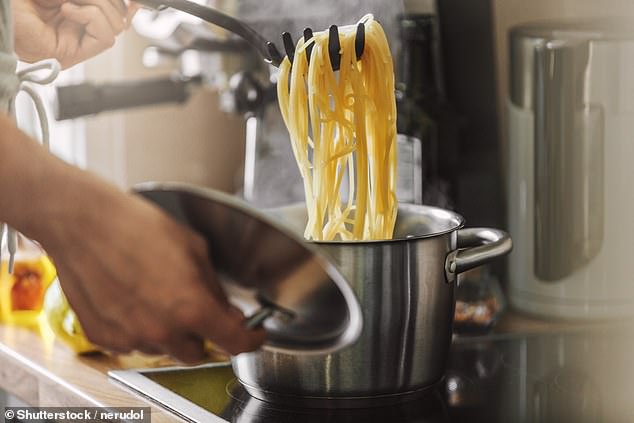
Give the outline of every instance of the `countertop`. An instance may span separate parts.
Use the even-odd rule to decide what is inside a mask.
[[[118,358],[102,354],[79,356],[66,345],[42,331],[0,325],[0,388],[20,399],[30,406],[81,407],[151,407],[152,422],[180,422],[184,421],[167,411],[152,405],[148,402],[116,385],[108,379],[107,372],[112,369],[138,368],[164,364],[162,359],[152,359],[135,355]]]
[[[32,406],[55,406],[152,407],[152,422],[179,422],[183,421],[169,412],[155,406],[112,382],[107,375],[108,370],[159,366],[171,364],[165,359],[136,356],[113,357],[101,354],[84,356],[78,356],[69,347],[42,331],[38,331],[0,325],[0,387]],[[495,331],[499,333],[535,333],[568,330],[589,326],[565,322],[547,322],[513,313],[506,313],[497,325]],[[595,322],[592,326],[603,324]]]

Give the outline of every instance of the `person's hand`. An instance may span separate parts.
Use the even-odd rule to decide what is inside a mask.
[[[32,62],[55,57],[64,69],[85,60],[105,50],[114,44],[116,36],[128,27],[138,7],[134,4],[127,5],[126,0],[12,0],[13,19],[15,36],[15,50],[20,59],[27,62]]]
[[[177,223],[153,205],[137,196],[124,193],[93,175],[62,162],[17,129],[9,116],[0,115],[0,219],[41,244],[53,260],[58,272],[61,285],[89,340],[98,345],[117,352],[140,351],[148,353],[167,353],[189,364],[205,358],[204,340],[209,340],[232,354],[253,350],[260,346],[266,337],[263,330],[247,330],[242,313],[228,303],[210,265],[206,243],[196,233]]]
[[[167,353],[185,362],[193,363],[205,358],[203,341],[209,339],[232,354],[253,350],[264,341],[264,331],[250,331],[243,326],[244,317],[240,311],[229,305],[210,265],[206,243],[201,237],[170,219],[164,213],[140,198],[108,189],[108,195],[101,194],[105,190],[98,189],[94,191],[77,192],[76,212],[66,211],[52,222],[58,228],[50,231],[43,245],[52,257],[58,271],[61,284],[89,340],[116,352],[125,353],[134,350],[150,353]]]

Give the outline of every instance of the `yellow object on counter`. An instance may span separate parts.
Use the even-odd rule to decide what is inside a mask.
[[[7,324],[12,324],[29,327],[36,327],[41,313],[45,292],[56,277],[56,270],[50,259],[46,255],[36,244],[22,238],[20,242],[14,265],[11,275],[8,270],[8,262],[3,260],[0,264],[0,321]]]
[[[0,321],[5,324],[14,325],[35,329],[42,329],[46,325],[54,335],[69,344],[74,351],[78,353],[98,351],[85,337],[75,313],[71,309],[61,288],[54,265],[42,249],[35,243],[20,235],[13,271],[9,273],[8,259],[0,262]]]
[[[69,304],[62,290],[59,280],[56,280],[49,288],[44,299],[43,310],[46,321],[53,332],[56,336],[72,348],[76,353],[81,354],[100,351],[85,336],[78,319]]]

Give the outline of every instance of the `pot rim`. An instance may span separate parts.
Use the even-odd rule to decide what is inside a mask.
[[[433,238],[445,235],[451,233],[464,227],[466,222],[465,218],[461,215],[453,211],[437,207],[407,203],[398,203],[399,210],[405,210],[411,212],[424,211],[424,214],[433,215],[440,217],[444,220],[453,222],[448,229],[425,233],[408,235],[408,236],[389,239],[377,240],[305,240],[306,243],[313,244],[318,246],[327,245],[366,245],[385,244],[420,240]],[[301,207],[305,207],[305,203],[296,203],[287,206],[283,206],[275,209],[269,209],[274,213],[289,209]]]

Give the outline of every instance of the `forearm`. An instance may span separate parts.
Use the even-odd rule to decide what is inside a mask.
[[[0,218],[31,238],[40,242],[54,262],[62,288],[88,337],[95,344],[123,353],[135,350],[153,354],[167,353],[193,365],[205,357],[203,340],[208,339],[234,354],[254,350],[263,343],[266,335],[263,330],[252,331],[245,327],[243,314],[228,303],[216,281],[209,259],[209,252],[204,239],[194,232],[178,223],[149,203],[131,194],[126,194],[95,176],[58,160],[17,129],[5,115],[0,114]]]
[[[106,202],[108,197],[118,193],[116,189],[104,183],[95,176],[67,164],[47,152],[43,147],[16,128],[12,121],[6,115],[0,114],[0,220],[9,224],[30,237],[44,243],[54,242],[63,236],[64,225],[74,219],[85,218],[88,211],[98,209],[102,206],[98,202]]]

